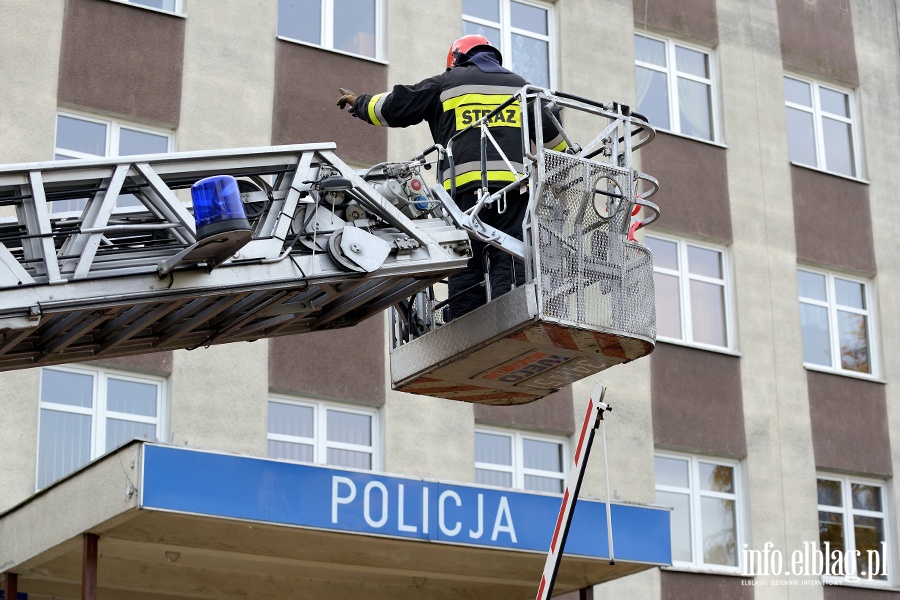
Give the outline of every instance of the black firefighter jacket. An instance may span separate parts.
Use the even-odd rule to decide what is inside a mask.
[[[452,136],[496,108],[527,84],[522,77],[501,67],[489,53],[479,53],[454,68],[410,86],[396,84],[390,92],[372,95],[361,94],[354,105],[354,113],[359,118],[376,126],[405,127],[427,121],[435,142],[446,147]],[[481,143],[479,130],[475,128],[453,141],[451,149],[455,166],[455,181],[457,193],[481,186]],[[523,173],[522,114],[517,100],[492,118],[489,124],[491,134],[517,172]],[[489,140],[487,146],[487,179],[491,187],[501,186],[514,180],[517,174],[511,172]],[[544,127],[544,146],[560,151],[566,149],[566,143],[551,124],[549,129]],[[451,188],[449,164],[445,162],[440,168],[440,178],[446,190]]]

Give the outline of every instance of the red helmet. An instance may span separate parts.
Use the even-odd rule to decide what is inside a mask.
[[[446,66],[448,71],[457,65],[459,54],[468,54],[473,50],[477,48],[489,49],[493,51],[497,58],[498,62],[502,63],[502,56],[498,49],[494,47],[486,37],[482,35],[475,34],[464,36],[453,42],[447,55],[447,61]]]

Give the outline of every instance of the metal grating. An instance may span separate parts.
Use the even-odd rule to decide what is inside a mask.
[[[536,207],[537,239],[537,276],[540,293],[540,311],[543,319],[594,329],[619,332],[631,336],[653,340],[656,333],[652,260],[650,251],[641,244],[628,240],[628,229],[634,204],[632,192],[633,178],[630,171],[564,154],[547,151],[543,163],[543,192]]]

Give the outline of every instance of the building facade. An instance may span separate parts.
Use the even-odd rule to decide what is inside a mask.
[[[266,538],[252,538],[237,515],[183,509],[194,516],[114,527],[133,512],[113,506],[103,531],[81,516],[101,507],[90,486],[108,483],[150,455],[131,439],[156,441],[152,447],[316,465],[481,488],[561,493],[587,397],[595,382],[603,382],[614,410],[606,425],[612,501],[671,508],[671,566],[610,570],[587,565],[583,577],[560,575],[572,598],[698,598],[876,600],[900,591],[900,535],[892,464],[900,455],[900,402],[889,385],[900,376],[899,331],[889,313],[900,284],[892,191],[900,181],[891,150],[900,134],[900,36],[897,0],[689,0],[516,0],[421,2],[400,0],[9,0],[0,3],[0,82],[0,163],[333,141],[341,159],[359,167],[413,156],[432,143],[427,128],[387,129],[367,126],[334,107],[341,87],[373,94],[441,72],[448,46],[463,33],[483,33],[502,50],[506,64],[540,85],[603,101],[620,100],[647,116],[660,133],[639,155],[641,170],[659,179],[661,218],[642,239],[654,251],[658,342],[651,357],[603,372],[532,404],[501,409],[392,392],[388,372],[386,316],[343,330],[0,374],[0,567],[28,598],[77,597],[76,535],[99,535],[100,598],[359,597],[534,597],[542,563],[540,553],[393,542],[322,533],[310,525],[299,538],[269,527]],[[604,500],[604,460],[593,458],[581,494]],[[509,535],[501,501],[491,518],[497,535]],[[335,498],[364,481],[337,474]],[[37,541],[8,538],[27,524]],[[139,563],[146,577],[126,576]]]

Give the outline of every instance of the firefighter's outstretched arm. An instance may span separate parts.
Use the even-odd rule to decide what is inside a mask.
[[[372,125],[391,127],[405,127],[423,122],[440,104],[440,75],[425,80],[414,85],[395,85],[391,91],[377,94],[356,94],[344,88],[339,88],[341,95],[337,103],[338,107],[343,109],[349,106],[350,114]]]

